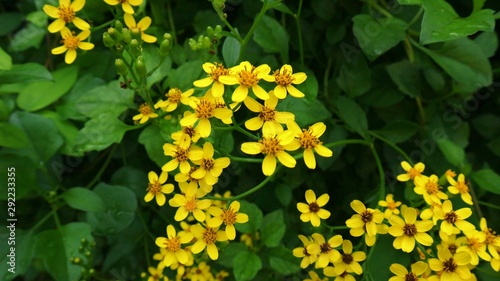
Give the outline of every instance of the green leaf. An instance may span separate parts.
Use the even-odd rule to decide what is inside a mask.
[[[293,196],[292,195],[292,190],[288,185],[284,184],[278,184],[275,188],[275,192],[276,196],[280,202],[283,206],[288,206],[290,203]]]
[[[240,57],[241,46],[240,42],[236,39],[231,37],[226,37],[223,44],[222,49],[222,54],[225,64],[226,67],[231,67],[235,66],[238,61],[239,55]]]
[[[135,193],[136,197],[141,198],[145,197],[148,179],[146,172],[142,170],[132,167],[128,166],[124,166],[117,170],[111,177],[110,184],[117,185],[125,186],[131,189]]]
[[[254,234],[260,227],[263,219],[263,215],[260,209],[256,204],[250,203],[244,200],[240,201],[241,206],[239,212],[247,214],[249,218],[248,222],[244,224],[236,224],[235,226],[238,231],[243,233],[250,234]]]
[[[16,189],[15,191],[16,199],[19,200],[27,196],[32,192],[34,187],[37,187],[37,173],[36,168],[33,161],[29,157],[15,154],[2,152],[0,155],[0,167],[1,171],[5,171],[4,173],[0,173],[0,181],[7,183],[9,176],[14,171],[16,175]],[[0,200],[7,201],[8,196],[7,192],[2,192],[0,195]]]
[[[268,214],[263,218],[262,223],[260,228],[261,232],[261,239],[264,244],[268,247],[275,247],[279,245],[284,235],[286,230],[286,226],[284,220],[283,210],[279,209]]]
[[[399,90],[405,94],[411,97],[415,97],[419,95],[421,91],[423,78],[420,67],[418,65],[411,63],[407,60],[403,60],[386,66],[387,71],[393,82],[397,85]]]
[[[293,256],[292,250],[287,248],[281,245],[275,248],[269,249],[269,259],[270,267],[274,270],[280,274],[285,275],[295,274],[300,271],[299,262],[297,258]]]
[[[0,71],[3,70],[8,70],[12,68],[12,59],[10,55],[8,54],[0,47]]]
[[[28,83],[29,82],[44,80],[51,80],[53,79],[51,74],[46,68],[39,64],[35,63],[26,63],[24,64],[20,64],[14,65],[8,70],[0,70],[0,84]]]
[[[419,131],[419,126],[415,123],[403,120],[395,120],[387,124],[381,129],[375,132],[383,137],[394,143],[399,143],[403,142],[407,140]]]
[[[494,171],[490,169],[483,169],[472,173],[471,177],[474,182],[481,188],[487,191],[491,192],[495,194],[500,194],[500,175],[499,175]]]
[[[452,142],[448,140],[438,140],[438,145],[441,151],[444,155],[447,161],[451,164],[457,167],[463,167],[465,164],[465,153],[464,149]]]
[[[490,62],[481,48],[481,47],[472,40],[465,38],[445,42],[439,50],[432,50],[418,46],[419,48],[432,58],[440,66],[456,81],[468,86],[474,86],[476,89],[490,85],[492,82],[492,70]]]
[[[307,125],[312,124],[316,122],[322,121],[330,117],[331,113],[327,110],[323,103],[316,99],[312,102],[308,103],[303,99],[297,99],[289,96],[283,100],[277,106],[278,111],[293,112],[295,115],[295,121],[299,126],[303,127]]]
[[[398,2],[402,5],[420,5],[422,0],[398,0]]]
[[[97,194],[90,190],[85,188],[77,187],[68,189],[61,194],[61,198],[71,207],[75,209],[84,211],[101,212],[105,211],[105,205],[103,200]]]
[[[164,155],[163,146],[166,142],[161,135],[161,132],[158,126],[148,126],[143,129],[139,136],[138,141],[139,143],[143,144],[147,153],[148,157],[158,165],[158,167],[161,167],[168,162],[172,158]]]
[[[0,14],[0,21],[3,25],[0,25],[0,36],[4,36],[15,30],[22,24],[24,16],[23,14],[16,12],[5,12],[5,11]]]
[[[406,37],[406,33],[407,23],[404,21],[394,17],[392,18],[383,18],[378,20],[370,15],[361,14],[355,16],[353,19],[354,22],[353,31],[358,41],[361,48],[365,54],[370,60],[374,60],[395,46]]]
[[[79,129],[72,123],[68,121],[63,119],[59,114],[53,111],[45,111],[40,113],[45,118],[52,120],[58,129],[59,133],[63,136],[64,140],[64,144],[61,150],[62,154],[75,156],[77,155],[73,155],[73,148],[76,142],[77,142],[77,138],[79,133]]]
[[[254,253],[247,251],[238,253],[235,257],[234,255],[233,268],[234,276],[236,281],[245,281],[253,279],[257,273],[262,267],[262,262],[260,258]]]
[[[491,113],[487,113],[474,118],[471,123],[480,135],[484,137],[484,138],[491,139],[500,132],[500,128],[495,124],[500,124],[500,116]]]
[[[336,9],[335,4],[333,1],[327,0],[312,0],[311,5],[312,9],[317,16],[322,19],[326,21],[332,20],[335,15]]]
[[[368,128],[368,123],[367,118],[365,113],[359,105],[354,101],[350,99],[343,96],[339,96],[337,102],[338,114],[341,119],[352,129],[361,135],[366,135]]]
[[[78,69],[76,66],[68,66],[58,70],[53,73],[54,82],[48,81],[33,82],[22,89],[17,99],[18,107],[27,111],[36,111],[49,105],[56,101],[62,96],[68,92],[76,81],[77,77]]]
[[[423,44],[428,44],[438,42],[442,42],[464,37],[474,34],[479,31],[493,31],[495,26],[495,20],[493,15],[494,11],[489,9],[485,10],[476,11],[466,18],[461,18],[455,11],[451,5],[444,0],[421,0],[425,11],[422,21],[422,27],[420,35],[420,42]]]
[[[499,44],[498,40],[498,36],[496,32],[483,32],[478,35],[478,36],[474,38],[474,42],[478,44],[481,48],[487,57],[490,58],[494,56],[498,48]]]
[[[120,143],[126,131],[134,128],[134,127],[126,125],[115,117],[113,113],[103,113],[86,122],[84,126],[79,133],[74,148],[74,153],[81,156],[85,153],[91,151],[100,151],[105,149],[114,143]]]
[[[27,112],[15,112],[11,117],[11,123],[22,129],[30,141],[30,146],[23,148],[25,155],[31,158],[34,163],[46,162],[58,151],[63,144],[64,141],[53,121],[43,117],[38,114],[35,114]]]
[[[47,32],[45,28],[39,27],[32,23],[28,23],[26,26],[15,34],[10,42],[11,49],[15,52],[19,52],[24,51],[30,48],[39,48],[42,41],[44,37]]]
[[[93,233],[100,235],[109,235],[118,233],[126,228],[133,220],[135,216],[135,211],[137,207],[137,201],[136,197],[132,191],[125,187],[116,185],[108,185],[104,183],[99,183],[93,191],[102,198],[106,206],[106,210],[102,212],[87,212],[87,221],[92,227]]]
[[[343,63],[340,69],[340,75],[336,80],[339,86],[348,96],[352,98],[365,94],[372,87],[371,80],[371,71],[368,65],[364,56],[355,56],[350,63]]]
[[[2,250],[1,254],[3,258],[0,261],[0,280],[12,280],[16,276],[21,276],[27,272],[31,265],[31,262],[34,254],[35,248],[36,238],[33,232],[25,232],[19,229],[16,229],[16,235],[15,240],[11,240],[6,236],[11,233],[5,233],[6,237],[0,237],[8,246],[2,248],[5,249],[5,254]],[[12,255],[10,250],[10,241],[15,241],[15,245],[13,244],[11,245],[15,247],[15,252],[13,252],[15,256],[16,262],[14,262],[15,266],[15,272],[14,274],[7,270],[11,267],[10,262],[10,257],[7,255]]]
[[[389,270],[390,265],[394,263],[399,263],[408,268],[410,264],[410,255],[406,254],[400,250],[395,250],[392,244],[395,237],[388,235],[378,235],[376,244],[370,249],[371,253],[365,262],[366,268],[366,274],[370,276],[372,280],[389,280],[390,277],[394,276]]]
[[[162,80],[169,74],[172,67],[172,59],[168,56],[162,63],[147,79],[147,84],[149,88],[154,84]],[[161,59],[161,57],[157,48],[151,45],[145,45],[142,52],[146,66],[147,71],[150,72],[153,68],[157,67]]]
[[[219,257],[217,261],[220,264],[226,267],[231,268],[233,267],[233,264],[234,258],[238,253],[248,251],[248,247],[243,243],[237,242],[233,242],[231,243],[230,243],[225,247],[221,249]]]
[[[492,140],[487,143],[487,147],[493,152],[493,154],[499,157],[500,157],[500,136]]]
[[[13,148],[17,148],[24,147],[29,145],[29,141],[24,131],[13,125],[8,123],[0,123],[0,146]]]
[[[167,79],[167,85],[171,88],[176,87],[184,91],[188,89],[193,88],[193,82],[200,77],[203,70],[202,67],[202,60],[194,60],[185,63],[181,65],[176,69],[171,71]]]
[[[288,34],[282,25],[276,20],[270,16],[264,15],[261,20],[261,21],[257,26],[254,32],[253,38],[256,43],[264,49],[264,51],[272,53],[280,53],[281,57],[287,62],[288,58],[289,38]]]
[[[473,0],[473,12],[475,12],[481,10],[483,6],[486,1],[487,0]]]
[[[45,28],[47,26],[47,22],[48,16],[44,11],[35,11],[26,15],[26,20],[41,28]]]
[[[108,113],[116,117],[123,113],[126,110],[133,107],[133,102],[134,92],[128,89],[121,89],[118,81],[115,80],[106,85],[94,88],[78,98],[75,102],[76,109],[81,113],[89,117],[94,117],[104,113]]]

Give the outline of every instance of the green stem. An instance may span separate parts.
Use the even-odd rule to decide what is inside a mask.
[[[377,3],[377,0],[369,0],[369,5],[373,7],[381,14],[387,17],[387,18],[391,18],[394,16],[391,14]]]
[[[494,209],[500,210],[500,206],[486,202],[482,201],[477,200],[479,201],[477,201],[479,205],[481,205]]]
[[[144,229],[150,238],[154,241],[156,240],[156,237],[150,232],[148,227],[143,217],[142,218],[142,213],[138,210],[136,210],[137,217],[138,217],[141,222],[142,225]]]
[[[410,157],[400,148],[396,145],[390,141],[377,134],[373,132],[369,131],[369,134],[380,140],[384,142],[390,146],[404,157],[406,161],[412,165],[412,166],[414,165]]]
[[[418,108],[421,121],[421,125],[423,125],[425,123],[426,117],[424,109],[422,103],[422,99],[420,95],[416,97],[416,100]]]
[[[235,39],[237,39],[240,44],[243,42],[243,39],[238,32],[227,20],[225,14],[221,11],[223,10],[219,9],[215,6],[213,1],[212,0],[212,5],[214,9],[223,23],[228,27]]]
[[[53,215],[55,223],[58,229],[62,228],[61,227],[61,225],[59,217],[57,213],[57,211],[56,207],[52,204],[51,205],[52,210],[51,213]]]
[[[418,21],[418,20],[422,15],[424,11],[424,9],[422,5],[417,13],[413,18],[408,24],[407,26],[410,27]]]
[[[123,55],[124,54],[119,54],[118,56],[125,64],[129,70],[129,72],[132,78],[136,85],[137,87],[139,84],[139,82],[133,70],[132,65],[132,64],[127,61]],[[127,84],[128,86],[128,82],[127,80]]]
[[[246,48],[247,44],[252,36],[258,24],[267,11],[267,0],[263,0],[263,6],[261,10],[255,19],[250,29],[243,40],[241,44],[240,50],[240,54],[237,62],[241,62]]]
[[[171,1],[169,0],[167,2],[167,12],[168,16],[169,24],[171,28],[171,32],[174,44],[177,44],[177,35],[175,26],[172,14],[171,3]]]
[[[89,184],[85,187],[88,189],[95,185],[100,179],[102,175],[106,169],[110,162],[112,158],[117,146],[115,145],[113,145],[113,146],[109,152],[108,156],[103,164],[100,169]]]
[[[332,148],[336,146],[351,144],[358,144],[371,145],[371,143],[367,141],[359,139],[346,139],[348,140],[343,140],[326,144],[324,144],[325,147]]]
[[[38,221],[36,225],[31,228],[29,232],[33,232],[52,216],[52,212],[48,213],[42,218],[42,219]]]
[[[111,20],[96,27],[91,28],[91,32],[95,32],[108,26],[114,22],[116,21],[116,19],[112,19],[114,20]],[[121,30],[118,31],[121,32]]]
[[[303,3],[303,0],[299,0],[299,4],[297,12],[294,16],[297,28],[297,32],[299,43],[299,49],[300,61],[302,69],[306,68],[305,67],[304,60],[304,52],[303,41],[301,25],[300,20]]]
[[[493,16],[495,20],[496,20],[500,19],[500,12],[498,12],[493,15]]]
[[[236,120],[232,116],[234,128],[239,132],[242,133],[252,139],[255,140],[259,141],[260,139],[260,138],[254,135],[247,131],[237,124]]]
[[[378,169],[380,179],[379,180],[379,200],[384,200],[385,196],[385,175],[381,161],[379,156],[377,152],[374,147],[373,142],[370,146],[370,150],[371,150],[376,162]]]

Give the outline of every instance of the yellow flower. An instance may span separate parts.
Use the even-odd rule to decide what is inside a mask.
[[[206,138],[211,135],[211,124],[209,119],[213,117],[221,120],[226,124],[231,124],[231,118],[233,113],[230,109],[226,108],[220,108],[213,102],[206,98],[202,98],[191,104],[191,106],[195,111],[194,113],[190,112],[186,114],[180,121],[181,126],[193,126],[198,121],[199,121],[195,128],[200,132],[201,137]]]
[[[209,257],[213,260],[217,260],[219,255],[217,246],[215,245],[216,241],[227,241],[228,239],[224,231],[218,230],[218,228],[209,228],[211,227],[204,228],[199,224],[191,226],[191,230],[197,241],[195,243],[192,247],[191,250],[194,254],[198,254],[206,248],[206,251]]]
[[[181,130],[176,132],[172,132],[171,137],[174,141],[174,144],[179,144],[181,140],[185,139],[185,138],[189,137],[192,142],[195,143],[199,140],[200,136],[201,138],[199,131],[194,128],[191,126],[183,126]]]
[[[225,200],[213,200],[212,206],[218,207],[220,208],[224,208],[226,205],[227,201]],[[221,195],[220,193],[216,193],[215,192],[214,197],[221,198],[230,198],[231,196],[231,192],[232,191],[228,190]]]
[[[441,231],[448,235],[452,235],[454,231],[454,226],[461,230],[463,232],[471,231],[475,229],[475,226],[469,222],[465,220],[472,215],[472,210],[469,208],[462,208],[456,211],[453,210],[452,202],[449,200],[444,201],[441,209],[435,209],[435,213],[438,219],[442,220],[440,228]]]
[[[309,239],[303,235],[298,235],[299,238],[303,244],[303,246],[301,247],[297,247],[293,249],[293,254],[295,257],[302,258],[300,265],[301,268],[305,268],[309,266],[311,264],[315,262],[316,262],[317,258],[321,251],[319,245],[315,243],[315,241],[311,239]]]
[[[432,175],[429,177],[422,175],[415,178],[414,183],[415,183],[414,192],[417,194],[422,195],[427,204],[431,205],[434,203],[439,203],[443,200],[449,199],[445,193],[441,191],[442,187],[438,183],[438,178],[436,175]]]
[[[461,237],[457,238],[457,244],[462,245],[458,247],[457,252],[463,251],[468,253],[471,257],[470,263],[473,265],[479,265],[479,258],[486,261],[491,261],[491,256],[486,252],[487,250],[486,243],[485,245],[486,236],[484,232],[476,230],[472,230],[464,233],[466,235]]]
[[[359,263],[360,262],[366,260],[366,255],[363,251],[352,252],[353,250],[352,242],[349,240],[343,240],[342,247],[343,253],[341,253],[341,257],[334,265],[333,269],[337,276],[345,272],[350,273],[354,273],[358,275],[362,274],[363,270]],[[327,275],[325,271],[325,275],[328,276],[331,274]]]
[[[320,226],[321,219],[325,219],[329,218],[331,214],[328,210],[322,209],[321,207],[325,206],[329,200],[329,195],[326,193],[322,195],[316,199],[316,196],[313,190],[310,189],[305,192],[305,196],[307,204],[301,202],[297,203],[297,209],[302,213],[300,219],[304,222],[308,222],[310,221],[313,226],[316,227]]]
[[[254,155],[261,153],[265,155],[262,165],[262,170],[264,175],[269,176],[275,172],[276,166],[276,157],[280,162],[280,163],[289,168],[295,167],[296,161],[291,155],[286,152],[286,150],[294,150],[294,147],[290,146],[294,139],[292,131],[288,130],[278,133],[275,132],[266,128],[263,128],[263,134],[262,139],[257,142],[248,142],[242,143],[241,148],[242,151],[247,154]]]
[[[177,261],[182,264],[187,263],[189,257],[187,253],[181,248],[181,244],[185,244],[190,242],[194,238],[193,234],[188,232],[184,232],[183,235],[177,235],[175,228],[171,224],[166,227],[167,237],[160,237],[156,238],[155,242],[158,247],[163,248],[167,250],[163,260],[164,264],[168,267]]]
[[[454,234],[447,237],[447,240],[441,240],[441,243],[437,245],[437,247],[438,251],[441,247],[443,247],[447,248],[450,252],[451,254],[455,254],[459,246],[460,246],[457,241],[456,236],[455,234]],[[425,257],[424,258],[425,260]]]
[[[310,278],[305,279],[302,281],[328,281],[328,278],[324,277],[326,278],[321,279],[317,273],[313,271],[309,271],[308,273]]]
[[[402,214],[404,221],[401,217],[394,215],[389,218],[389,222],[392,226],[388,228],[388,233],[395,237],[396,237],[393,243],[394,249],[401,249],[405,252],[409,253],[412,252],[415,246],[415,239],[420,245],[429,246],[433,243],[432,237],[425,232],[429,231],[433,226],[433,222],[429,220],[425,221],[417,221],[417,210],[413,208],[402,208]]]
[[[270,71],[270,67],[266,64],[261,65],[257,67],[253,66],[247,61],[243,61],[237,66],[231,68],[229,73],[234,73],[234,75],[222,75],[219,77],[219,81],[226,85],[239,85],[234,91],[232,95],[232,100],[235,102],[240,102],[244,101],[248,94],[249,88],[251,88],[256,97],[260,99],[265,100],[269,98],[268,93],[260,86],[258,84],[261,79],[268,75]]]
[[[224,85],[219,81],[219,77],[223,75],[229,75],[229,69],[225,68],[223,64],[215,62],[215,63],[206,62],[202,66],[203,70],[208,74],[208,77],[197,80],[193,82],[193,85],[197,87],[204,88],[212,85],[211,90],[213,96],[217,98],[218,97],[222,97],[224,93]]]
[[[198,187],[206,194],[210,193],[213,189],[213,185],[208,185],[205,181],[196,179],[190,176],[200,168],[193,165],[188,172],[189,173],[179,173],[175,175],[175,181],[179,183],[185,183],[192,184]],[[216,200],[214,200],[214,202],[219,202]]]
[[[191,174],[191,177],[198,180],[202,180],[208,185],[212,186],[218,182],[218,178],[221,174],[224,168],[228,167],[230,163],[230,159],[227,157],[221,157],[217,159],[213,158],[214,153],[214,149],[211,143],[205,142],[203,149],[203,155],[201,159],[192,161],[194,164],[199,165],[199,168]]]
[[[378,202],[379,206],[386,207],[388,207],[387,208],[384,213],[385,214],[385,218],[388,219],[394,214],[398,216],[400,212],[398,208],[402,203],[399,201],[394,201],[393,196],[393,194],[387,194],[386,196],[386,200],[381,200]]]
[[[75,13],[79,11],[83,8],[85,4],[85,0],[76,0],[71,3],[70,0],[59,0],[59,6],[57,7],[47,4],[43,5],[43,11],[49,16],[56,19],[55,21],[51,23],[48,27],[48,31],[51,33],[55,33],[61,31],[65,27],[67,23],[72,23],[81,30],[86,30],[90,29],[90,25],[86,22],[80,18],[75,16]]]
[[[134,31],[140,32],[141,33],[141,37],[143,41],[149,43],[153,43],[157,41],[157,38],[151,35],[145,33],[145,30],[148,29],[152,22],[151,18],[149,16],[143,17],[137,24],[136,22],[133,15],[128,13],[127,13],[125,14],[124,15],[124,19],[125,23],[129,29],[133,32]]]
[[[384,213],[377,209],[366,208],[362,202],[358,200],[353,200],[350,204],[351,208],[358,214],[354,214],[351,218],[346,221],[346,225],[350,228],[350,234],[355,237],[359,237],[366,233],[365,238],[365,242],[367,246],[371,246],[376,242],[376,233],[386,233],[386,225],[380,225],[384,219]]]
[[[465,252],[457,252],[453,256],[447,248],[441,248],[441,250],[438,250],[438,259],[434,258],[429,259],[428,263],[431,269],[440,275],[440,278],[437,280],[448,281],[456,281],[469,280],[472,276],[471,272],[467,266],[469,265],[471,258],[469,254]]]
[[[329,266],[325,268],[324,267],[323,274],[326,276],[331,277],[335,277],[334,281],[356,281],[356,280],[353,275],[346,271],[342,272],[343,273],[338,274],[335,272],[335,268],[333,266]]]
[[[325,239],[320,233],[315,233],[311,235],[317,245],[318,244],[320,248],[320,252],[316,261],[315,268],[325,268],[329,263],[333,263],[338,262],[341,257],[340,253],[335,249],[335,248],[343,244],[343,240],[341,235],[336,235],[332,237],[327,241]]]
[[[278,103],[278,99],[270,91],[270,98],[264,101],[264,105],[262,105],[251,97],[247,97],[244,101],[244,103],[249,110],[253,112],[258,113],[259,115],[250,119],[245,122],[245,127],[250,130],[254,131],[258,130],[263,127],[270,127],[265,130],[273,130],[278,133],[283,131],[283,128],[281,124],[285,124],[295,119],[294,113],[284,112],[280,112],[275,109]]]
[[[207,199],[201,199],[205,194],[202,190],[197,188],[197,185],[195,185],[184,183],[179,183],[179,187],[181,190],[182,194],[175,194],[174,197],[169,200],[169,205],[173,207],[178,207],[178,208],[174,217],[175,221],[181,221],[185,219],[189,214],[193,214],[194,218],[198,221],[201,222],[205,221],[206,217],[204,210],[207,210],[211,204],[211,200]]]
[[[435,203],[437,202],[433,202],[429,207],[429,208],[423,210],[420,214],[420,218],[424,220],[428,220],[432,218],[433,223],[436,224],[439,219],[437,217],[434,210],[442,208],[442,204],[441,202]]]
[[[326,125],[322,122],[318,122],[309,127],[307,130],[301,129],[294,121],[287,123],[287,127],[295,133],[297,139],[292,144],[298,147],[302,147],[304,150],[303,155],[304,161],[306,165],[309,169],[316,169],[316,161],[315,157],[314,152],[323,157],[330,157],[334,154],[329,148],[325,147],[319,139],[322,136],[326,129]]]
[[[407,268],[400,264],[395,263],[391,264],[390,268],[389,268],[392,273],[396,275],[390,278],[389,281],[406,281],[411,280],[416,281],[421,280],[425,280],[425,279],[418,277],[425,273],[427,269],[428,265],[424,262],[420,261],[417,262],[412,264],[411,267],[411,272],[408,271]]]
[[[396,177],[400,181],[405,182],[411,179],[412,180],[416,180],[414,179],[420,176],[421,176],[425,168],[424,164],[420,162],[418,163],[413,167],[407,162],[402,160],[401,165],[406,172],[406,174],[401,174]]]
[[[167,112],[171,112],[177,109],[179,102],[185,105],[190,105],[195,100],[190,96],[194,93],[194,89],[190,89],[184,92],[183,92],[178,88],[171,88],[165,95],[167,98],[167,100],[163,100],[158,102],[154,105],[155,109],[160,108],[164,111]]]
[[[470,205],[473,205],[472,198],[469,192],[469,188],[466,182],[465,181],[465,177],[463,174],[459,174],[457,181],[452,177],[447,175],[447,179],[451,186],[448,187],[448,191],[453,194],[461,194],[461,199],[466,203]]]
[[[168,281],[168,277],[163,275],[163,271],[164,267],[162,267],[161,268],[160,263],[157,268],[153,267],[148,267],[148,271],[149,275],[148,275],[144,273],[140,275],[144,277],[142,278],[148,277],[147,281],[160,281],[158,280]]]
[[[82,42],[90,36],[90,30],[85,30],[81,32],[75,36],[67,27],[63,27],[60,31],[61,36],[63,45],[52,49],[51,53],[55,55],[61,54],[66,52],[65,59],[66,64],[70,64],[74,62],[77,56],[77,52],[76,51],[78,48],[84,50],[90,50],[94,48],[94,44],[87,42]]]
[[[490,228],[488,228],[486,219],[483,216],[480,221],[480,228],[483,233],[485,233],[485,243],[491,256],[495,259],[500,259],[499,251],[500,249],[500,236],[497,235],[495,231]]]
[[[159,177],[155,172],[151,171],[148,174],[149,183],[147,189],[146,188],[147,193],[144,198],[145,202],[150,202],[154,198],[156,198],[156,201],[159,206],[163,206],[166,202],[166,198],[164,194],[169,194],[173,192],[174,188],[173,184],[164,184],[168,178],[168,173],[163,171]]]
[[[179,279],[176,280],[180,280],[180,277],[185,280],[200,281],[210,281],[214,278],[209,266],[204,261],[199,263],[197,267],[191,267],[185,276],[179,276]]]
[[[225,232],[229,240],[234,240],[236,236],[236,231],[234,225],[236,223],[244,223],[248,222],[248,215],[243,213],[239,213],[240,205],[239,201],[233,201],[228,208],[222,208],[213,206],[208,209],[208,211],[213,217],[207,219],[207,225],[212,228],[218,228],[223,222],[225,225]]]
[[[287,92],[292,96],[297,98],[301,98],[305,96],[302,92],[295,88],[292,84],[296,84],[295,85],[303,83],[307,78],[307,76],[304,72],[300,72],[293,74],[293,70],[291,66],[285,63],[280,70],[276,70],[272,75],[268,75],[263,78],[266,81],[270,82],[274,82],[278,85],[274,89],[275,94],[278,99],[282,99],[286,98]]]
[[[104,0],[107,4],[113,6],[117,5],[121,3],[122,8],[125,13],[128,14],[134,14],[134,10],[133,10],[132,6],[138,6],[142,4],[143,2],[143,0]]]
[[[180,140],[178,144],[165,143],[163,147],[164,153],[166,156],[170,156],[174,158],[162,166],[162,170],[169,172],[175,170],[178,166],[181,173],[189,173],[191,166],[188,160],[194,161],[202,159],[203,152],[200,148],[191,144],[189,137],[185,137],[184,139]]]
[[[139,123],[142,124],[146,122],[151,118],[155,118],[158,117],[158,114],[154,112],[154,111],[148,104],[144,103],[141,106],[140,104],[139,111],[140,113],[132,117],[134,118],[131,119],[136,120],[140,120]]]
[[[250,234],[242,234],[240,238],[240,241],[244,243],[248,248],[252,249],[254,244],[253,241],[256,240],[260,240],[260,236],[259,232],[256,232],[254,235]]]

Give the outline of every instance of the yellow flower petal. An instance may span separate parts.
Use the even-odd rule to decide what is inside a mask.
[[[72,49],[68,49],[65,56],[65,62],[68,64],[70,64],[74,62],[77,56],[77,54],[76,50]]]
[[[50,17],[55,18],[59,18],[59,8],[55,7],[51,5],[45,4],[43,7],[43,11]]]
[[[85,21],[82,19],[78,17],[75,17],[73,20],[73,24],[78,28],[81,30],[86,30],[90,29],[90,24],[89,24]]]
[[[66,24],[65,21],[59,18],[54,21],[48,26],[48,31],[51,33],[55,33],[61,31],[65,25]]]

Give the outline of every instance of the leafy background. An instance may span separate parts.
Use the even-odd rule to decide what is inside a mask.
[[[412,199],[394,177],[401,172],[400,163],[404,159],[393,147],[397,144],[412,160],[425,162],[427,171],[441,174],[449,168],[466,174],[480,202],[473,220],[477,223],[480,211],[493,229],[500,229],[498,206],[500,202],[500,125],[498,84],[498,37],[496,23],[500,2],[479,0],[398,0],[386,1],[318,0],[262,1],[244,0],[226,1],[227,20],[243,35],[249,33],[264,4],[266,9],[243,50],[235,38],[226,37],[213,47],[214,56],[207,50],[191,51],[188,40],[206,34],[206,26],[224,25],[209,1],[149,0],[138,11],[153,17],[152,33],[160,38],[165,31],[174,34],[174,46],[170,56],[147,82],[160,95],[171,87],[190,89],[192,81],[202,77],[201,62],[222,61],[228,66],[236,65],[242,57],[256,65],[266,63],[274,70],[286,62],[309,76],[300,89],[307,93],[306,100],[284,100],[279,109],[294,112],[301,127],[323,120],[328,128],[323,139],[324,143],[353,139],[369,140],[383,164],[384,188],[402,200]],[[108,279],[133,278],[146,269],[156,248],[153,238],[164,233],[166,219],[174,214],[169,206],[158,208],[142,201],[149,170],[157,170],[167,161],[161,148],[171,132],[179,128],[178,119],[163,120],[145,127],[130,122],[141,101],[131,91],[121,89],[114,65],[115,55],[101,43],[103,29],[92,33],[95,49],[80,55],[74,65],[65,65],[61,57],[50,55],[50,50],[59,45],[59,38],[46,30],[48,19],[41,9],[44,4],[56,1],[22,0],[0,2],[0,168],[0,182],[7,183],[7,167],[16,167],[17,264],[15,280],[74,280],[80,277],[80,268],[70,263],[83,238],[96,242],[93,267]],[[375,207],[381,189],[379,172],[371,147],[353,144],[335,147],[333,158],[319,160],[319,169],[311,171],[300,162],[294,170],[283,169],[266,187],[242,201],[242,211],[249,214],[250,222],[237,228],[241,233],[260,234],[260,239],[252,250],[240,243],[229,243],[214,267],[230,271],[236,280],[301,280],[305,275],[290,251],[299,244],[297,234],[316,231],[299,221],[295,203],[303,200],[304,191],[311,187],[318,194],[329,192],[330,225],[342,225],[351,214],[348,202],[357,198]],[[216,191],[240,194],[264,180],[259,165],[233,163],[222,175]],[[365,265],[365,280],[388,280],[388,264],[409,258],[392,248],[387,236],[374,246]],[[112,18],[104,1],[86,0],[85,16],[96,27]],[[236,154],[240,143],[246,140],[243,136],[229,133],[211,141]],[[6,247],[0,247],[0,279],[9,280],[14,276],[7,276]],[[496,280],[500,277],[485,264],[476,272],[480,280]],[[157,59],[156,47],[146,46],[143,53],[149,70]],[[0,198],[5,206],[7,194],[2,191]],[[8,235],[4,227],[1,233],[3,242]],[[58,222],[51,216],[58,213]]]

